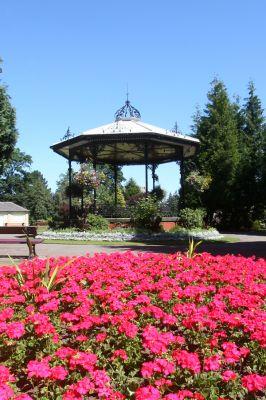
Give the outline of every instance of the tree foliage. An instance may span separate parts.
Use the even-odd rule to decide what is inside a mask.
[[[127,200],[133,196],[139,195],[141,193],[141,189],[139,186],[133,178],[130,178],[126,183],[124,187],[125,199]]]
[[[256,94],[253,82],[250,82],[248,86],[248,95],[240,112],[240,141],[240,153],[241,161],[238,176],[236,198],[237,210],[236,215],[241,221],[242,225],[251,225],[254,220],[261,218],[265,206],[266,190],[266,128],[265,119],[261,102]]]
[[[241,108],[239,100],[231,102],[224,83],[215,79],[208,94],[208,102],[203,113],[198,111],[195,115],[193,129],[196,136],[200,141],[200,149],[194,160],[185,161],[185,206],[194,208],[203,207],[207,210],[208,222],[218,221],[224,227],[247,227],[252,224],[252,220],[261,218],[263,214],[265,205],[265,189],[266,185],[265,174],[266,163],[265,156],[265,132],[265,120],[261,103],[255,92],[254,84],[250,83],[248,89],[248,97]]]
[[[30,156],[22,152],[17,147],[13,152],[8,164],[5,167],[4,171],[0,177],[0,195],[1,201],[11,201],[30,210],[30,218],[32,222],[41,219],[47,219],[53,211],[53,203],[52,194],[47,185],[47,182],[39,171],[34,171],[30,172],[30,167],[32,160]]]
[[[18,134],[17,135],[16,122],[16,113],[10,102],[10,97],[7,92],[7,88],[3,85],[0,85],[0,141],[1,145],[0,146],[0,175],[4,169],[11,157],[16,143]],[[1,59],[0,62],[1,65]]]

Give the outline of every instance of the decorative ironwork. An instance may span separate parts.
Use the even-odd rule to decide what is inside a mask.
[[[178,126],[177,122],[176,121],[172,129],[171,128],[171,132],[178,134],[182,133],[181,132]]]
[[[66,132],[62,138],[59,140],[63,141],[73,138],[75,135],[71,133],[70,128],[69,126]]]
[[[134,107],[131,104],[127,96],[127,100],[125,101],[125,105],[118,110],[117,111],[115,114],[115,121],[117,121],[126,118],[135,118],[140,119],[141,117],[141,115],[139,111]]]

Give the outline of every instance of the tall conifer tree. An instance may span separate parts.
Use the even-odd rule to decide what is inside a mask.
[[[204,175],[209,175],[212,179],[210,186],[202,195],[202,204],[207,210],[210,223],[215,215],[220,214],[224,225],[230,222],[233,199],[233,194],[239,162],[238,132],[235,108],[230,102],[225,85],[219,80],[212,81],[212,87],[208,94],[208,102],[202,116],[197,119],[196,134],[200,141],[200,150],[196,161],[199,171]]]
[[[12,106],[10,102],[10,98],[4,85],[0,85],[0,174],[2,173],[7,163],[10,159],[16,143],[17,138],[16,121],[16,117],[15,110]],[[0,58],[0,66],[2,62]]]
[[[252,221],[263,217],[263,208],[265,208],[266,188],[266,127],[264,114],[261,102],[255,91],[255,87],[252,81],[248,86],[248,96],[241,111],[242,122],[241,139],[241,167],[239,173],[239,181],[238,185],[241,192],[240,201],[237,202],[240,209],[244,225],[250,225]]]

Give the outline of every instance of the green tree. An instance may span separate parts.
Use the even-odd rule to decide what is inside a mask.
[[[25,178],[25,188],[23,192],[23,205],[30,210],[30,216],[31,220],[35,222],[40,219],[45,219],[45,220],[53,215],[54,207],[53,199],[51,191],[48,187],[47,182],[43,176],[39,171],[35,170],[27,174]]]
[[[15,110],[12,106],[10,102],[10,98],[7,92],[7,88],[3,85],[0,85],[0,145],[1,143],[0,150],[0,174],[2,174],[4,169],[11,157],[16,143],[18,134],[16,128],[16,115]],[[0,66],[1,64],[1,58],[0,60]]]
[[[30,172],[30,168],[32,161],[30,156],[22,152],[17,147],[13,152],[11,158],[5,168],[4,171],[0,177],[0,197],[1,201],[11,201],[30,210],[30,217],[31,221],[35,221],[38,219],[46,219],[52,214],[54,207],[52,194],[47,185],[47,183],[39,171]]]
[[[179,195],[177,191],[176,191],[172,194],[171,192],[169,195],[165,202],[164,201],[163,208],[164,208],[171,214],[169,215],[177,216],[179,207]]]
[[[210,177],[210,184],[207,190],[202,193],[201,198],[203,207],[205,207],[207,211],[209,221],[213,221],[214,216],[220,214],[224,225],[231,222],[232,214],[232,209],[234,202],[234,187],[236,180],[240,160],[238,140],[238,134],[237,117],[235,107],[230,101],[224,83],[215,79],[212,83],[212,87],[208,94],[208,102],[203,114],[197,117],[195,121],[195,129],[197,138],[200,140],[200,149],[195,163],[200,174]]]
[[[238,179],[238,187],[236,200],[238,211],[240,214],[242,225],[251,225],[252,221],[262,218],[265,206],[266,190],[266,129],[264,113],[260,100],[256,93],[254,84],[251,81],[248,86],[248,95],[242,108],[239,113],[242,125],[240,132],[241,152],[241,160]]]
[[[29,169],[32,162],[31,156],[28,155],[16,148],[13,152],[9,161],[6,165],[4,170],[0,176],[0,197],[1,201],[13,201],[22,206],[24,201],[23,194],[25,189],[25,185],[26,177],[29,172]]]
[[[133,178],[130,178],[126,183],[124,187],[124,191],[125,199],[129,199],[130,197],[138,195],[141,193],[141,189],[139,186]]]

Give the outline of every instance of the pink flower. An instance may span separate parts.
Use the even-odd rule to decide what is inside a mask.
[[[78,335],[76,338],[76,340],[80,342],[87,341],[88,339],[89,338],[85,335]]]
[[[20,322],[12,322],[8,324],[6,328],[6,333],[9,338],[13,339],[17,339],[24,335],[25,331],[24,324]]]
[[[116,359],[117,358],[121,358],[123,360],[127,360],[128,358],[126,351],[122,349],[117,349],[119,350],[115,350],[111,358],[112,361]]]
[[[47,361],[45,360],[39,361],[33,360],[29,362],[27,367],[28,373],[28,375],[31,379],[31,377],[42,378],[46,378],[50,377],[51,373],[51,370],[49,366]]]
[[[167,346],[175,341],[175,336],[170,332],[160,332],[153,326],[149,325],[148,324],[143,331],[143,346],[150,350],[153,353],[157,354],[161,354],[167,351]]]
[[[221,363],[221,357],[218,355],[214,355],[212,356],[204,359],[204,365],[203,367],[204,371],[216,371],[220,369]]]
[[[136,390],[135,395],[136,400],[159,400],[161,397],[159,390],[154,387],[150,385],[144,387],[142,387]]]
[[[3,365],[0,365],[0,384],[6,383],[9,382],[13,382],[15,380],[13,376],[10,372],[8,368]]]
[[[153,361],[155,362],[145,362],[142,364],[141,373],[144,378],[149,378],[155,373],[160,373],[166,376],[171,374],[175,372],[175,367],[174,363],[168,361],[168,360],[162,358],[158,358]]]
[[[188,369],[191,371],[196,374],[200,372],[201,368],[199,358],[197,354],[188,352],[185,350],[177,350],[173,352],[173,357],[176,361],[178,365],[179,365],[183,368]]]
[[[50,374],[50,378],[54,380],[64,380],[68,374],[67,370],[64,367],[60,366],[56,366],[52,368],[51,367]]]
[[[224,371],[222,375],[222,380],[225,382],[229,382],[227,381],[233,380],[237,378],[237,374],[233,371],[231,370],[228,370]]]
[[[26,394],[21,394],[17,396],[13,399],[16,400],[33,400],[33,398]]]
[[[0,384],[0,399],[3,400],[11,400],[11,398],[13,398],[14,393],[13,391],[8,385],[4,384]]]
[[[244,376],[242,379],[242,384],[247,390],[251,392],[260,391],[264,390],[266,387],[266,376],[263,376],[255,374],[251,374]]]
[[[101,342],[105,341],[105,340],[107,336],[107,334],[105,333],[100,333],[96,335],[96,340],[97,342]]]

